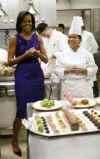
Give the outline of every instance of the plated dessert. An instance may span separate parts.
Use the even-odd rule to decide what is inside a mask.
[[[72,108],[80,108],[78,109],[85,108],[91,108],[95,106],[96,104],[95,100],[94,99],[84,98],[76,98],[75,101],[76,99],[76,104],[72,106],[74,107]]]

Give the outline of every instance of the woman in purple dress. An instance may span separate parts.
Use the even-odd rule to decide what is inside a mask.
[[[44,78],[43,73],[40,66],[39,59],[40,58],[43,62],[47,63],[48,61],[41,37],[37,36],[37,34],[32,32],[35,30],[35,21],[34,16],[30,13],[26,11],[21,11],[23,12],[20,12],[17,18],[16,27],[17,32],[16,36],[12,37],[9,41],[8,60],[8,65],[12,65],[17,64],[17,66],[15,72],[15,86],[16,98],[17,108],[16,117],[14,121],[13,128],[13,139],[12,144],[13,152],[17,155],[21,156],[21,151],[19,147],[18,140],[18,136],[21,125],[21,119],[26,118],[26,103],[31,102],[33,102],[44,99]]]

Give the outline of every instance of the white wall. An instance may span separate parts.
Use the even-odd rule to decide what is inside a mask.
[[[56,9],[70,9],[71,7],[71,0],[56,0]]]
[[[39,0],[40,2],[40,19],[43,18],[44,18],[47,23],[51,26],[55,26],[56,22],[56,0]]]
[[[72,9],[77,8],[77,9],[80,8],[100,8],[100,0],[71,0],[71,5]]]
[[[56,3],[56,9],[73,9],[88,8],[100,8],[100,0],[56,0],[57,5]]]

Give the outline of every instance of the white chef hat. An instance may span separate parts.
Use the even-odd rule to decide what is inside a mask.
[[[85,25],[83,24],[83,20],[82,17],[78,16],[74,16],[72,22],[69,32],[69,35],[73,34],[80,35],[82,34],[81,27],[81,26]]]

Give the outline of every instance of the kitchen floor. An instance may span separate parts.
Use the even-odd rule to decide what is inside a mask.
[[[22,151],[22,157],[17,157],[12,151],[11,143],[12,139],[12,136],[11,135],[7,136],[8,135],[2,136],[0,136],[0,159],[20,159],[18,158],[22,159],[20,158],[25,159],[27,159],[27,131],[23,128],[21,128],[19,139],[20,145],[20,147]]]

